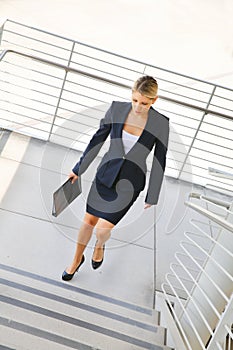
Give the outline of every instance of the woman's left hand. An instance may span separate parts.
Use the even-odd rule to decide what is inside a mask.
[[[146,204],[145,202],[144,209],[150,208],[152,205],[147,203]]]

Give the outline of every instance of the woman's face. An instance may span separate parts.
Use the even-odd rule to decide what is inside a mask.
[[[156,101],[157,97],[153,98],[149,98],[143,95],[137,91],[133,91],[132,96],[132,109],[135,115],[143,115],[148,113],[148,111],[153,103]]]

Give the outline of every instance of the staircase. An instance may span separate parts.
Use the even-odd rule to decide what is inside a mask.
[[[0,140],[1,176],[4,172],[4,181],[0,181],[1,216],[0,275],[0,350],[42,349],[114,349],[171,349],[166,344],[166,328],[161,326],[158,312],[151,308],[136,305],[138,300],[128,303],[128,298],[118,294],[118,285],[124,291],[128,289],[139,296],[149,293],[153,299],[156,276],[154,269],[157,249],[153,241],[155,231],[152,225],[146,237],[139,236],[135,245],[135,231],[141,232],[140,223],[133,220],[134,228],[122,230],[113,240],[126,242],[125,230],[129,241],[127,255],[120,255],[132,265],[130,272],[122,265],[126,276],[117,271],[122,281],[111,286],[114,293],[111,298],[107,283],[99,283],[103,290],[94,291],[95,282],[92,278],[92,286],[82,285],[75,280],[70,283],[59,281],[49,267],[64,263],[58,253],[58,241],[64,249],[64,243],[55,232],[55,225],[59,232],[62,227],[66,233],[67,257],[69,252],[68,242],[77,226],[77,220],[70,213],[55,224],[49,216],[52,189],[56,188],[54,180],[58,181],[67,171],[63,164],[70,149],[79,151],[83,150],[93,130],[97,126],[105,108],[113,100],[128,101],[130,89],[134,80],[144,73],[158,77],[161,95],[157,105],[159,111],[169,116],[171,123],[170,145],[167,160],[166,175],[172,179],[189,183],[225,191],[233,191],[232,181],[213,176],[213,171],[219,174],[232,172],[232,105],[232,90],[150,65],[129,59],[33,28],[11,21],[7,21],[2,27],[1,45],[6,48],[0,55],[1,100],[0,105],[2,134]],[[187,350],[183,342],[186,328],[194,329],[192,322],[183,317],[184,325],[177,330],[179,319],[172,314],[180,301],[174,303],[173,295],[168,310],[173,317],[171,326],[178,340],[174,342],[177,350]],[[229,350],[231,345],[219,345],[227,332],[227,337],[233,339],[231,327],[227,316],[227,322],[220,322],[226,332],[221,336],[222,329],[215,331],[211,324],[208,350],[222,349]],[[135,261],[142,251],[146,254],[142,271],[138,271]],[[31,249],[32,245],[40,247],[40,253],[48,252],[45,259]],[[161,270],[161,264],[168,264],[168,257],[165,253],[156,272]],[[197,344],[187,339],[188,349],[197,350]],[[16,135],[9,136],[10,130],[23,134],[18,143]],[[162,235],[164,244],[165,237],[171,245],[170,236]],[[203,326],[198,322],[198,338]],[[9,147],[2,152],[9,137]],[[147,281],[150,273],[147,289],[142,279]],[[105,273],[112,278],[112,270]],[[200,349],[205,349],[207,338]],[[168,201],[173,205],[171,193]],[[48,148],[53,156],[48,157]],[[144,266],[149,267],[147,273]]]
[[[159,326],[159,313],[154,310],[135,305],[84,289],[78,287],[71,283],[64,283],[13,267],[0,264],[1,275],[0,280],[1,287],[0,304],[0,349],[37,350],[59,349],[100,350],[139,349],[168,350],[172,348],[166,346],[166,328]]]

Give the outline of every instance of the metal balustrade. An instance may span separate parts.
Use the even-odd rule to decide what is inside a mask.
[[[233,204],[212,197],[204,196],[195,193],[191,193],[190,198],[186,205],[201,214],[202,219],[198,220],[191,219],[192,230],[185,232],[185,239],[180,243],[181,251],[175,254],[176,262],[170,265],[171,272],[167,274],[166,281],[162,287],[166,301],[178,327],[186,349],[193,350],[205,349],[212,350],[218,349],[225,350],[231,349],[233,344],[232,330],[233,316],[233,248],[232,244],[233,224]],[[213,211],[217,208],[220,209],[225,213],[224,218]],[[203,207],[207,203],[212,206],[212,210],[208,210]],[[192,198],[199,200],[200,204],[193,203]]]
[[[233,145],[233,90],[217,85],[131,59],[66,38],[56,35],[12,21],[7,20],[2,27],[2,49],[7,48],[12,51],[2,51],[0,66],[1,92],[0,105],[0,118],[1,126],[70,147],[83,150],[107,107],[112,100],[128,101],[130,97],[130,89],[134,80],[143,74],[149,74],[154,76],[158,79],[159,87],[159,99],[156,103],[156,109],[168,116],[171,121],[171,129],[167,162],[166,175],[179,179],[203,185],[207,184],[232,191],[232,182],[228,179],[216,178],[209,171],[210,167],[225,172],[232,173]]]

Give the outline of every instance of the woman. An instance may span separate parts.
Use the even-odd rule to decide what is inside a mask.
[[[87,199],[86,213],[81,227],[79,231],[75,255],[72,264],[63,272],[62,279],[67,281],[71,280],[85,260],[83,253],[92,235],[95,226],[97,239],[92,258],[92,268],[97,269],[103,263],[105,242],[110,238],[111,231],[127,212],[144,188],[147,168],[146,159],[155,144],[154,156],[145,201],[145,209],[157,204],[165,168],[169,131],[169,119],[153,109],[152,105],[157,99],[158,86],[156,80],[149,76],[143,76],[136,81],[132,90],[132,102],[113,102],[100,123],[100,127],[94,135],[79,161],[73,169],[69,176],[73,184],[87,168],[97,155],[104,142],[110,134],[110,147],[103,157],[98,169]]]

